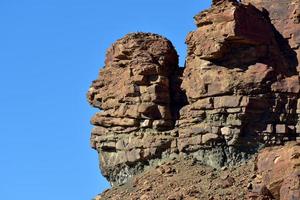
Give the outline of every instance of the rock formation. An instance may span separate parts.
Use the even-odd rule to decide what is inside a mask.
[[[177,79],[178,63],[178,56],[171,42],[159,35],[143,33],[134,33],[126,36],[115,43],[107,52],[104,70],[100,70],[100,75],[98,80],[94,81],[88,93],[88,99],[91,104],[96,107],[104,111],[96,114],[91,120],[95,127],[92,132],[92,147],[101,152],[100,156],[102,173],[113,183],[121,183],[125,181],[134,174],[150,164],[149,162],[157,158],[161,158],[163,153],[169,154],[176,150],[176,136],[174,131],[170,132],[174,127],[175,119],[175,110],[171,100],[177,97],[173,97],[171,84],[177,84],[173,81]]]
[[[178,142],[179,150],[208,161],[210,165],[223,165],[227,163],[235,163],[241,159],[245,158],[252,152],[257,152],[257,148],[262,144],[281,144],[285,141],[295,140],[300,130],[298,124],[297,104],[299,93],[299,76],[297,70],[297,62],[296,55],[289,45],[282,45],[284,39],[275,28],[266,14],[250,4],[242,4],[235,1],[215,1],[212,8],[195,16],[197,29],[189,34],[186,40],[188,47],[188,53],[181,86],[185,92],[189,103],[180,110],[180,118],[178,122],[179,137]],[[212,149],[215,153],[203,153],[202,148]],[[215,154],[220,159],[211,159],[203,158],[207,155],[211,156]],[[189,143],[189,139],[193,141],[199,140],[195,144]]]
[[[256,186],[258,188],[262,186],[266,186],[271,193],[275,199],[283,199],[285,200],[300,199],[300,145],[292,143],[282,147],[274,147],[265,149],[258,155],[257,166],[257,174],[260,174],[256,178],[255,182],[257,183]]]
[[[213,0],[211,8],[202,12],[195,16],[196,30],[188,34],[186,41],[188,51],[184,68],[178,67],[178,56],[171,42],[162,36],[148,33],[132,33],[119,40],[108,49],[104,68],[100,70],[99,78],[94,81],[88,92],[88,99],[91,105],[102,110],[93,117],[91,121],[94,126],[91,138],[91,146],[99,152],[100,163],[102,174],[114,185],[127,182],[129,178],[163,162],[167,159],[181,157],[193,159],[200,163],[218,168],[240,164],[251,158],[261,149],[268,146],[280,146],[290,141],[300,141],[300,101],[299,96],[300,84],[299,80],[300,64],[300,9],[298,0],[275,0],[271,1],[255,0],[244,0],[240,2],[233,0]],[[277,198],[293,199],[285,196],[297,196],[300,188],[290,191],[290,182],[299,183],[299,174],[295,171],[281,176],[280,183],[275,186],[271,183],[278,181],[272,171],[282,167],[288,167],[291,159],[299,151],[299,147],[293,147],[293,153],[280,156],[288,160],[282,164],[271,166],[272,161],[265,161],[266,156],[277,159],[280,151],[262,152],[258,158],[258,173],[262,174],[264,186]],[[300,165],[293,165],[293,169]]]

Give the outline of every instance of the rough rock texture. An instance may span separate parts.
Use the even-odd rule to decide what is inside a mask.
[[[300,57],[300,28],[299,30],[300,22],[300,5],[299,0],[242,0],[243,3],[251,3],[263,12],[270,17],[272,23],[275,27],[278,32],[282,36],[284,40],[281,40],[281,45],[282,49],[289,46],[293,50],[287,51],[283,51],[283,55],[292,62],[298,63],[297,71],[300,71],[300,67],[299,63]]]
[[[279,193],[282,200],[299,200],[299,173],[300,168],[299,164],[300,160],[299,153],[300,144],[291,143],[283,147],[270,147],[265,149],[256,156],[245,163],[234,167],[217,169],[208,166],[198,165],[195,160],[181,159],[175,159],[166,161],[159,166],[154,167],[141,174],[136,176],[125,184],[108,190],[95,198],[97,200],[121,200],[125,199],[136,200],[151,200],[155,199],[162,200],[194,200],[198,199],[205,200],[218,200],[222,199],[233,200],[241,200],[245,199],[252,200],[266,200],[279,199]]]
[[[93,117],[91,121],[94,126],[90,143],[99,153],[102,174],[114,185],[123,184],[136,175],[171,158],[183,157],[219,169],[224,166],[233,167],[241,164],[251,158],[261,149],[267,146],[281,146],[290,141],[300,141],[300,101],[299,96],[300,48],[299,0],[244,0],[240,2],[233,0],[213,0],[211,8],[202,12],[195,16],[196,30],[189,33],[186,39],[188,49],[185,68],[179,68],[177,52],[169,40],[159,35],[147,33],[132,33],[119,40],[108,49],[104,68],[100,70],[99,78],[94,81],[87,95],[91,105],[102,110]],[[289,175],[280,174],[280,184],[275,173],[278,168],[287,167],[296,168],[292,160],[299,150],[298,146],[289,147],[286,153],[282,153],[280,149],[267,150],[258,157],[258,171],[263,178],[262,184],[256,184],[253,198],[262,199],[259,195],[268,195],[278,199],[292,199],[299,193],[299,173],[290,169]],[[265,157],[284,158],[285,162],[272,166],[273,159],[264,161]],[[255,190],[260,192],[256,198]]]
[[[257,181],[260,185],[265,185],[276,199],[282,199],[286,200],[293,199],[300,199],[300,143],[296,144],[292,143],[287,145],[283,147],[277,147],[265,149],[259,154],[257,162],[257,170],[260,175]]]
[[[175,121],[176,109],[171,103],[172,98],[171,93],[173,89],[169,86],[176,80],[176,75],[178,68],[178,56],[172,44],[166,39],[158,35],[143,33],[133,33],[126,36],[115,43],[107,52],[104,70],[100,71],[99,79],[94,81],[88,93],[88,100],[93,106],[103,110],[103,112],[98,113],[92,118],[91,122],[95,127],[92,132],[92,147],[101,152],[100,157],[102,173],[113,183],[122,183],[145,166],[149,165],[149,161],[157,158],[161,158],[163,153],[170,153],[175,151],[175,136],[169,130],[173,129]]]
[[[282,45],[284,39],[271,22],[266,13],[249,4],[242,4],[235,1],[214,1],[213,7],[195,16],[197,29],[189,34],[186,40],[188,47],[188,53],[181,86],[187,97],[189,104],[180,110],[180,118],[178,122],[179,137],[178,142],[179,150],[198,158],[213,166],[235,163],[248,157],[252,152],[256,152],[261,144],[275,145],[290,140],[295,140],[299,133],[297,106],[299,95],[299,76],[297,70],[297,59],[294,50],[288,44]],[[204,158],[207,154],[203,148],[213,149],[208,155],[214,159]],[[195,145],[189,140],[197,141]]]

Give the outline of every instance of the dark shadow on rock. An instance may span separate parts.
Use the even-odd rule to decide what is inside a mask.
[[[184,70],[184,68],[178,68],[170,79],[170,91],[171,103],[170,108],[171,106],[171,111],[174,122],[180,118],[180,116],[179,112],[181,108],[188,104],[187,96],[186,95],[185,91],[183,91],[181,87],[182,81],[182,77]]]

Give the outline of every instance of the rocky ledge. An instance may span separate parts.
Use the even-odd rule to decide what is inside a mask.
[[[93,127],[90,145],[99,152],[101,172],[114,186],[125,183],[132,177],[139,174],[152,167],[160,165],[167,160],[183,158],[218,169],[224,167],[236,167],[254,158],[261,149],[274,146],[282,146],[291,141],[300,142],[300,101],[299,96],[300,84],[299,80],[300,40],[300,4],[298,0],[244,0],[240,2],[233,0],[213,0],[211,8],[200,13],[194,17],[197,29],[188,34],[186,41],[188,48],[185,67],[178,67],[178,55],[172,43],[164,37],[149,33],[132,33],[119,40],[108,49],[104,67],[100,71],[98,79],[93,82],[87,94],[89,103],[100,110],[91,120]],[[284,199],[278,190],[290,191],[288,186],[280,187],[273,191],[268,182],[276,177],[276,173],[267,176],[264,184],[274,197]],[[257,161],[260,172],[272,170],[273,164]],[[271,163],[279,157],[275,156]]]
[[[296,200],[300,199],[300,176],[299,169],[300,159],[299,157],[300,145],[293,142],[286,144],[283,148],[281,146],[263,149],[258,156],[255,156],[244,163],[233,167],[223,167],[218,169],[203,165],[199,165],[195,159],[174,159],[163,162],[161,165],[151,168],[140,174],[135,176],[126,183],[108,190],[97,196],[94,200],[152,200],[156,199],[161,200],[243,200],[271,200],[275,199],[288,200]]]

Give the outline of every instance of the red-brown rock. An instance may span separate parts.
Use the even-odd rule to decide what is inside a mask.
[[[291,143],[283,147],[275,147],[271,149],[267,149],[261,152],[258,156],[257,166],[258,172],[262,178],[261,180],[264,185],[266,185],[272,194],[276,199],[286,200],[290,200],[297,199],[300,193],[300,157],[300,147],[299,143]]]
[[[91,145],[99,152],[102,172],[112,184],[120,184],[149,167],[159,164],[166,159],[181,156],[194,159],[196,163],[203,163],[218,169],[224,166],[235,166],[244,162],[257,153],[261,147],[283,145],[289,141],[300,141],[300,93],[299,68],[300,52],[299,1],[295,0],[245,0],[241,1],[231,0],[213,0],[211,8],[202,12],[195,16],[196,30],[189,33],[186,39],[188,49],[185,68],[178,68],[178,56],[171,42],[159,35],[147,33],[132,33],[119,40],[108,49],[104,68],[100,70],[99,77],[93,83],[88,92],[88,100],[91,105],[102,110],[93,117],[91,121],[94,126],[91,138]],[[298,145],[290,145],[281,149],[267,150],[258,156],[259,174],[263,179],[253,185],[253,190],[249,195],[249,199],[271,199],[269,192],[277,198],[288,199],[299,198],[299,175],[291,151],[299,152]],[[229,188],[235,184],[231,180],[223,183],[224,188]]]

